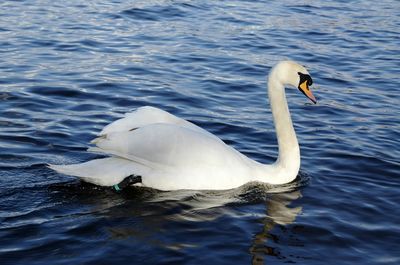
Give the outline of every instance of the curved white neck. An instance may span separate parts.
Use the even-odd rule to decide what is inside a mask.
[[[268,90],[269,98],[275,126],[279,149],[279,156],[276,162],[281,165],[286,167],[293,164],[300,164],[300,154],[299,147],[295,131],[294,130],[285,94],[285,90],[283,85],[276,81],[270,79],[268,83],[269,87]]]
[[[263,169],[259,173],[258,179],[262,181],[263,178],[268,177],[268,182],[274,184],[280,184],[287,183],[295,179],[298,173],[300,166],[300,151],[295,131],[294,130],[291,118],[286,99],[285,90],[284,86],[277,77],[273,71],[268,80],[268,92],[270,104],[273,116],[279,149],[279,155],[276,161],[273,165],[263,165]]]

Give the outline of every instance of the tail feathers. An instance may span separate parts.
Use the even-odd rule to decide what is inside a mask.
[[[143,166],[136,163],[132,161],[120,158],[114,157],[109,157],[107,158],[97,159],[89,161],[84,163],[67,165],[48,165],[48,167],[60,173],[67,175],[75,176],[80,178],[84,181],[98,185],[103,186],[111,186],[115,185],[119,183],[126,177],[133,174],[142,175],[147,170]]]
[[[107,135],[103,134],[105,135],[100,135],[89,142],[92,144],[96,144],[100,141],[104,139],[106,139]]]

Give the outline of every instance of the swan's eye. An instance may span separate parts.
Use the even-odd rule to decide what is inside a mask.
[[[313,83],[313,81],[311,77],[312,76],[307,75],[308,77],[307,82],[308,80],[308,84],[310,87]]]
[[[313,83],[311,76],[307,74],[304,74],[300,72],[298,72],[300,79],[299,85],[305,83],[303,82],[307,81],[307,86],[311,86]]]
[[[309,87],[313,83],[312,79],[309,74],[304,74],[300,72],[298,72],[300,79],[299,86],[298,84],[298,89],[315,104],[316,102],[316,100],[311,91]]]

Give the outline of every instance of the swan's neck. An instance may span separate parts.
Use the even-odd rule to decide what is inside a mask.
[[[277,163],[285,167],[295,164],[299,167],[300,161],[300,154],[299,147],[295,131],[294,130],[285,94],[285,90],[283,85],[276,81],[269,79],[269,86],[268,93],[275,126],[279,149],[279,155],[277,161]]]
[[[273,72],[268,81],[268,92],[270,104],[273,116],[279,149],[279,154],[276,162],[272,165],[264,165],[264,177],[267,176],[270,183],[275,184],[280,184],[287,183],[295,179],[298,173],[300,166],[300,151],[295,131],[292,122],[286,98],[284,86],[280,83]]]

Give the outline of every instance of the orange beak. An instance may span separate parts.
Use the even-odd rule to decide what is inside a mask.
[[[298,86],[299,90],[315,104],[317,103],[317,101],[313,94],[312,93],[308,85],[308,81],[307,80],[305,81]]]

